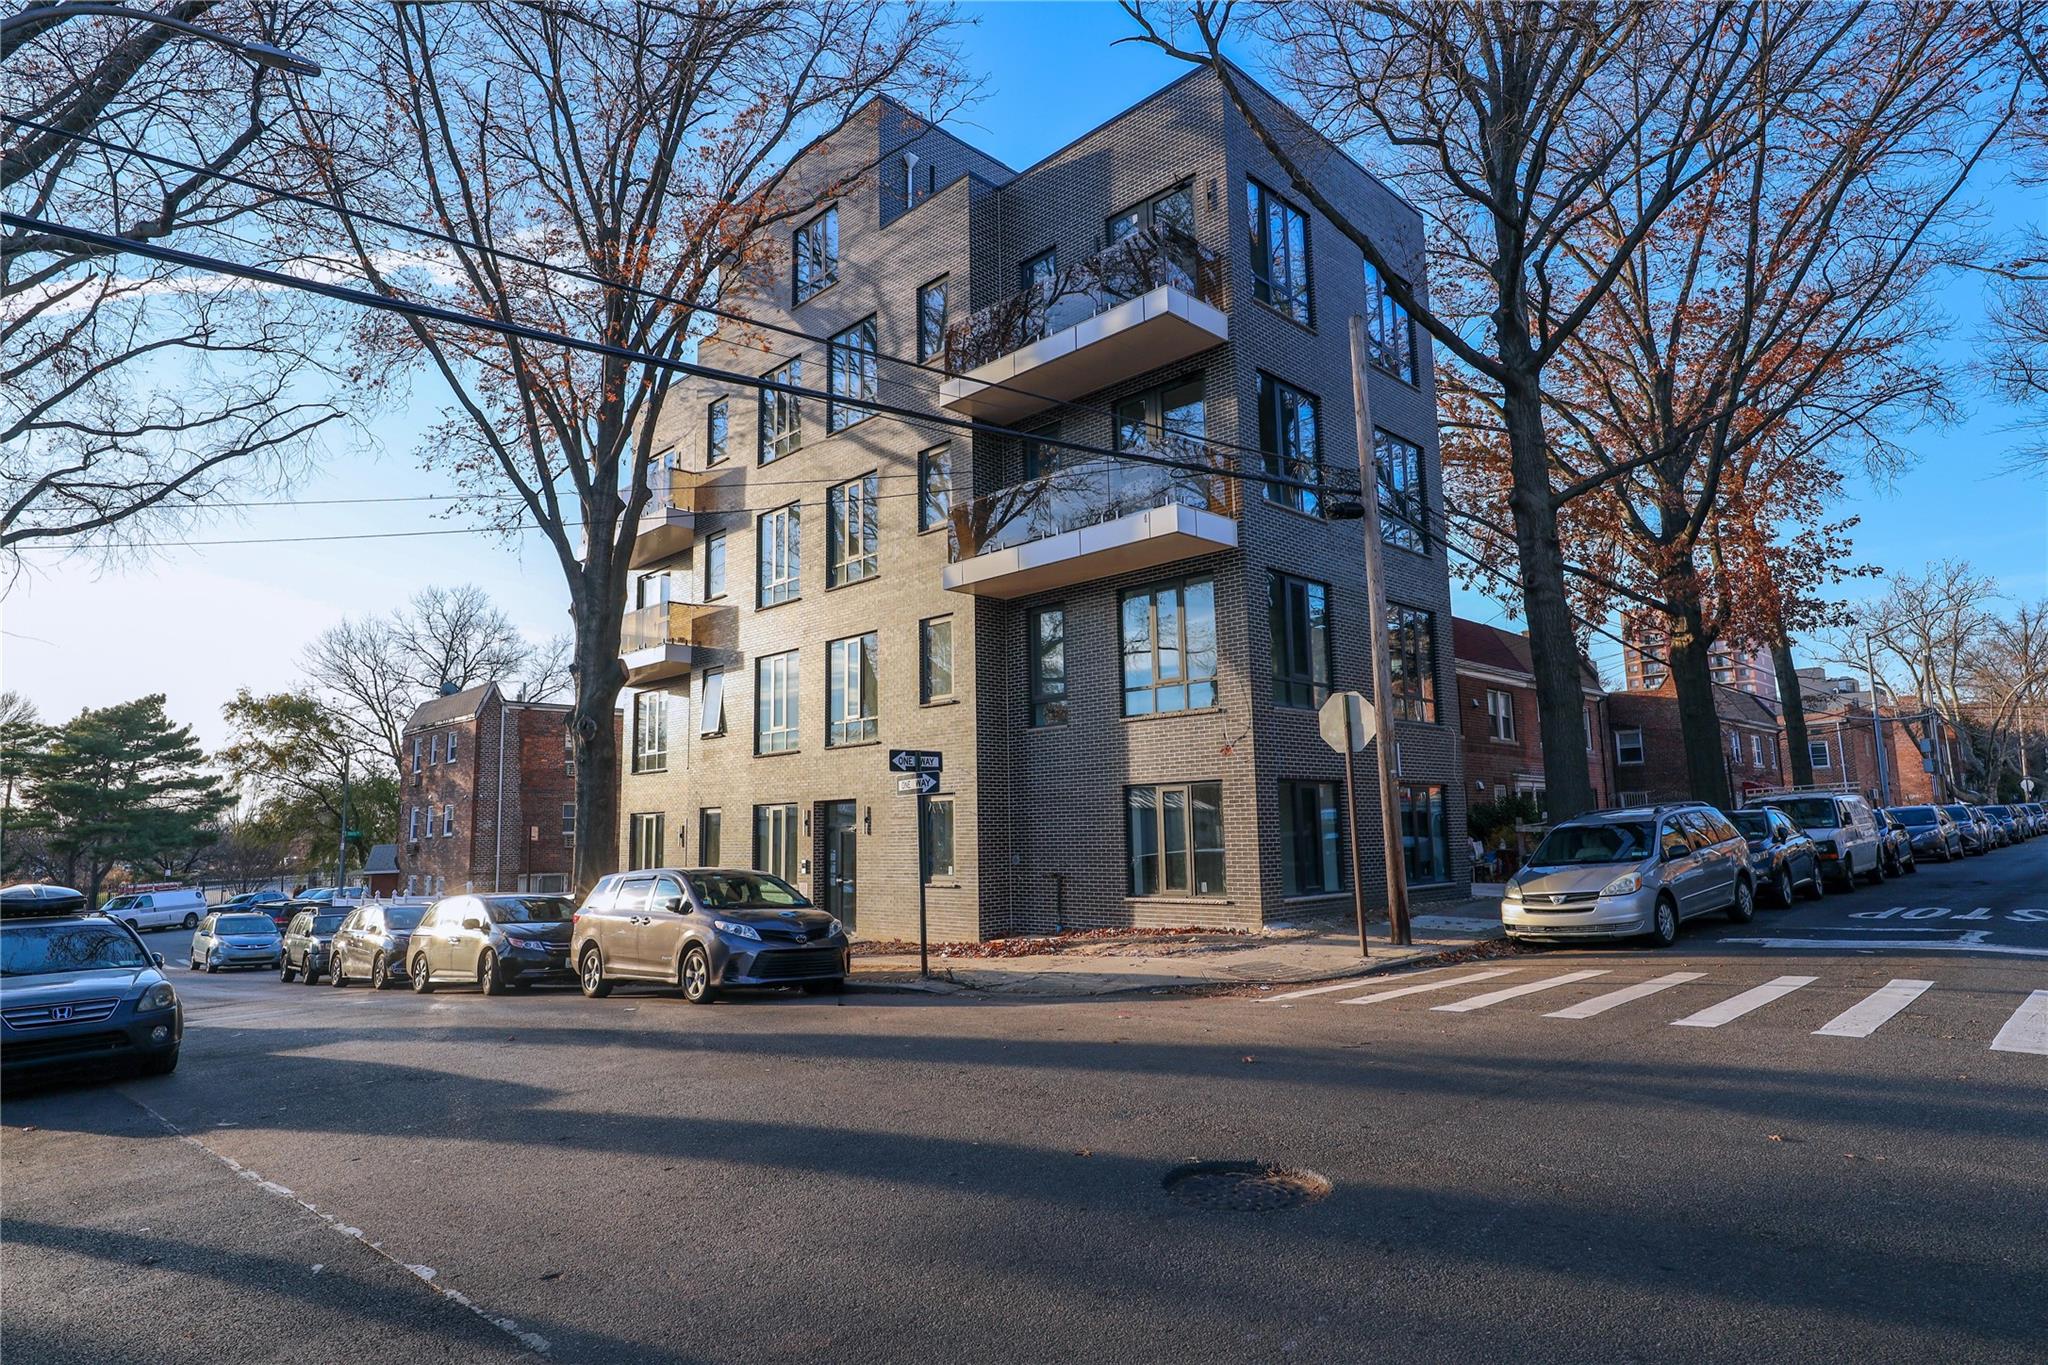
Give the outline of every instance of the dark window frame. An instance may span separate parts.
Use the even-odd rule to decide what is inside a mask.
[[[879,357],[877,316],[872,314],[829,337],[827,345],[827,435],[835,435],[875,416],[875,409],[863,405],[879,401]],[[842,376],[851,376],[858,389],[852,383],[842,390]],[[865,364],[852,359],[863,357]]]
[[[1132,899],[1212,899],[1227,896],[1227,852],[1223,835],[1222,781],[1218,779],[1176,783],[1132,784],[1125,786],[1126,896]],[[1180,796],[1181,829],[1178,856],[1182,863],[1183,884],[1173,885],[1175,856],[1170,796]],[[1213,848],[1203,848],[1197,828],[1204,796],[1214,837]],[[1143,818],[1151,823],[1150,853],[1142,852],[1138,840],[1141,812],[1150,810]],[[1214,889],[1200,889],[1204,860],[1213,857]],[[1145,885],[1141,859],[1150,856],[1158,865],[1153,885]],[[1141,793],[1149,795],[1149,807],[1139,799]]]
[[[792,306],[802,305],[838,282],[838,249],[839,239],[837,204],[826,207],[792,233]],[[822,280],[808,281],[804,266],[807,259],[816,261],[823,273]],[[829,240],[822,243],[824,255],[814,243],[813,231],[821,228],[829,233]]]
[[[1431,547],[1426,459],[1420,444],[1379,428],[1374,429],[1376,476],[1383,502],[1381,537],[1384,545],[1418,554],[1429,554]],[[1400,477],[1396,476],[1397,462],[1388,456],[1398,452]]]
[[[951,442],[942,442],[918,452],[918,521],[920,534],[945,528],[950,524],[952,487]]]
[[[1335,894],[1347,889],[1347,865],[1341,802],[1341,782],[1285,778],[1278,783],[1283,896],[1319,896]],[[1302,799],[1305,795],[1316,802],[1310,829],[1301,828]]]
[[[1419,387],[1415,325],[1411,316],[1387,291],[1384,279],[1369,260],[1364,260],[1363,269],[1367,300],[1368,359],[1374,368],[1412,387]]]
[[[1252,295],[1255,300],[1298,325],[1313,330],[1315,326],[1313,287],[1313,256],[1311,222],[1307,213],[1251,176],[1247,177],[1248,195],[1247,203],[1250,265],[1254,284]],[[1279,206],[1284,214],[1300,221],[1300,253],[1298,286],[1294,278],[1293,250],[1287,250],[1288,284],[1297,286],[1288,290],[1286,297],[1275,300],[1279,285],[1273,278],[1273,243],[1269,232],[1271,217],[1268,201]]]
[[[950,275],[942,275],[919,286],[917,293],[917,358],[920,363],[926,363],[943,358],[946,350],[945,337],[948,321]],[[929,302],[935,296],[937,300],[936,323]]]
[[[1273,693],[1275,706],[1312,709],[1321,705],[1332,692],[1334,673],[1334,633],[1330,607],[1330,585],[1274,569],[1268,576],[1268,605],[1271,636]],[[1315,649],[1316,630],[1312,598],[1321,594],[1321,650]],[[1306,640],[1297,637],[1301,631],[1307,634]],[[1297,589],[1300,609],[1297,614]]]
[[[1420,724],[1436,724],[1441,714],[1437,683],[1436,612],[1389,601],[1386,611],[1391,676],[1389,694],[1393,719]],[[1419,624],[1421,631],[1405,640],[1403,634]],[[1420,639],[1421,648],[1411,648],[1408,640]]]
[[[721,396],[707,403],[706,420],[706,444],[705,461],[707,469],[729,462],[730,409],[728,397]]]
[[[924,802],[922,816],[924,822],[921,875],[924,885],[953,881],[958,877],[954,799],[950,796],[930,796]],[[944,860],[943,867],[939,862],[942,853]],[[940,839],[941,825],[944,838]]]
[[[1323,462],[1320,438],[1320,401],[1317,396],[1267,372],[1259,371],[1257,404],[1260,447],[1266,472],[1312,485],[1265,483],[1263,494],[1268,503],[1310,516],[1321,516]],[[1302,411],[1307,413],[1308,436],[1306,454],[1301,452]]]
[[[1027,613],[1027,653],[1030,663],[1029,703],[1032,728],[1039,728],[1065,725],[1071,717],[1070,675],[1065,656],[1066,636],[1066,610],[1063,603],[1036,607]],[[1058,622],[1058,637],[1055,650],[1047,650],[1041,622],[1052,617]],[[1047,672],[1045,665],[1056,652],[1059,661],[1056,675]]]
[[[757,465],[765,466],[796,452],[803,447],[802,404],[799,395],[764,388],[758,389],[759,405],[757,429]],[[772,382],[802,387],[802,357],[795,357],[769,371],[762,377]]]
[[[1122,713],[1125,717],[1175,714],[1209,709],[1218,705],[1218,687],[1221,670],[1216,575],[1200,574],[1137,586],[1118,595],[1119,656],[1122,669]],[[1133,682],[1131,638],[1128,626],[1130,608],[1141,598],[1146,602],[1149,654],[1144,675],[1149,681]],[[1209,626],[1208,671],[1204,674],[1195,672],[1192,623],[1197,617],[1188,600],[1196,589],[1206,590]],[[1175,639],[1170,646],[1161,644],[1162,594],[1176,594]],[[1177,671],[1169,680],[1163,673],[1164,660],[1170,654],[1178,657]],[[1178,689],[1182,694],[1181,705],[1165,705],[1162,695]],[[1146,709],[1132,710],[1133,696],[1142,693],[1150,698]],[[1206,697],[1197,701],[1197,693],[1206,690]]]

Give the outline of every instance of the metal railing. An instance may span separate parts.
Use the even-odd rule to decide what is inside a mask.
[[[622,655],[671,644],[696,645],[700,643],[701,624],[711,608],[691,603],[669,602],[629,611],[624,618],[620,647]]]
[[[696,513],[704,510],[704,476],[697,471],[668,467],[657,467],[649,470],[648,477],[650,496],[642,515],[668,510]],[[629,488],[621,492],[622,501],[630,497]]]
[[[1158,452],[1176,459],[1202,461],[1218,472],[1179,469],[1106,458],[1081,462],[974,499],[951,510],[949,545],[952,560],[958,561],[1110,521],[1138,511],[1177,504],[1235,517],[1237,484],[1221,472],[1221,461],[1211,452],[1187,443],[1168,441]]]
[[[972,313],[946,329],[946,365],[954,373],[964,373],[1157,288],[1169,285],[1221,308],[1225,272],[1223,259],[1176,229],[1142,228],[1091,258],[1060,270],[1050,279]]]

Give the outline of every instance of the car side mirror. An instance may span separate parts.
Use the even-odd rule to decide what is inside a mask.
[[[481,931],[483,927],[482,922],[474,917],[466,918],[462,921],[462,928],[468,931]]]
[[[151,953],[155,964],[159,968],[163,968],[166,964],[166,959],[163,953]]]
[[[657,903],[655,908],[664,913],[684,914],[687,909],[684,896],[679,895],[673,895],[662,898]]]

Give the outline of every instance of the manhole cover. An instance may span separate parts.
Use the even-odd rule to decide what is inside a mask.
[[[1210,1161],[1186,1163],[1169,1172],[1162,1181],[1163,1188],[1173,1197],[1194,1207],[1215,1211],[1265,1212],[1304,1206],[1320,1200],[1333,1189],[1330,1181],[1314,1171],[1249,1161]]]

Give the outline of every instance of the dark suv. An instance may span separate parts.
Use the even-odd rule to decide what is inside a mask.
[[[9,904],[0,908],[0,1073],[10,1080],[31,1074],[54,1075],[111,1067],[139,1068],[146,1075],[165,1075],[176,1069],[182,1035],[182,1004],[161,969],[162,961],[127,924],[81,910],[64,914]]]
[[[650,869],[602,877],[574,917],[573,956],[583,993],[594,998],[607,994],[616,980],[639,980],[677,986],[692,1003],[708,1002],[720,987],[800,985],[812,991],[840,989],[848,972],[849,943],[841,923],[777,877],[754,870],[710,869]]]

